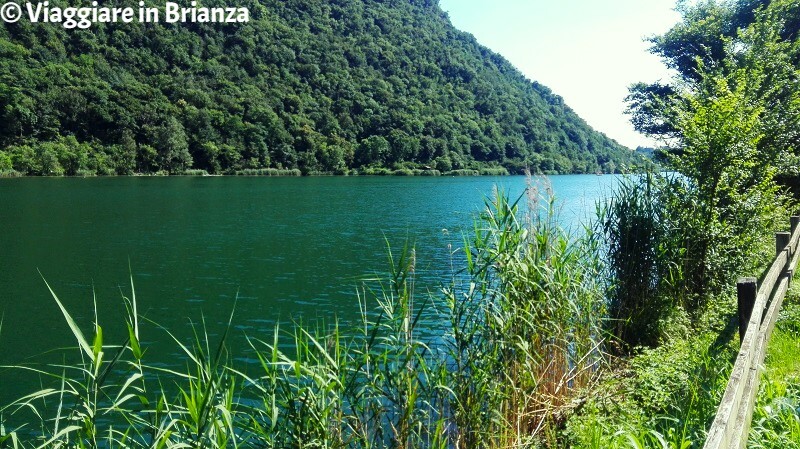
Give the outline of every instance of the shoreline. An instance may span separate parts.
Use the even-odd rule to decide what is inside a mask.
[[[100,178],[129,177],[394,177],[484,177],[525,176],[527,173],[513,173],[505,169],[500,170],[494,169],[465,169],[442,172],[435,170],[418,170],[401,169],[397,170],[381,169],[362,172],[355,170],[344,173],[323,172],[303,173],[298,170],[259,169],[257,173],[250,173],[245,170],[234,173],[209,173],[204,170],[188,170],[183,173],[143,173],[121,174],[107,174],[43,175],[29,175],[14,171],[0,172],[0,179],[27,178]],[[639,172],[634,172],[594,173],[574,172],[564,173],[556,172],[534,173],[533,176],[591,175],[601,176],[608,175],[615,175],[634,174]]]

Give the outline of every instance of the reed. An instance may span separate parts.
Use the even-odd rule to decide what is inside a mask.
[[[458,169],[454,170],[451,170],[444,173],[445,176],[479,176],[480,174],[481,173],[477,170],[467,169]]]
[[[522,218],[518,212],[519,201],[510,204],[506,195],[499,194],[483,215],[472,243],[465,245],[468,277],[463,286],[446,292],[451,311],[452,333],[450,357],[454,362],[453,377],[449,384],[454,392],[453,417],[458,434],[455,439],[458,447],[525,447],[544,435],[577,392],[593,381],[602,359],[601,351],[604,310],[602,288],[597,282],[600,267],[593,242],[574,238],[556,225],[556,204],[551,195],[544,195],[545,202],[541,205],[539,192],[531,187],[527,215]]]
[[[206,170],[202,169],[186,169],[180,174],[183,176],[209,176],[209,174]]]
[[[509,176],[509,171],[504,167],[487,167],[485,168],[480,168],[479,172],[481,176]]]
[[[235,173],[236,176],[301,176],[302,174],[299,169],[287,169],[265,168],[260,169],[249,169],[237,170]]]

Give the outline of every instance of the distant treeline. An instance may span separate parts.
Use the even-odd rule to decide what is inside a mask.
[[[19,22],[0,26],[0,170],[32,175],[183,173],[189,168],[215,174],[264,169],[297,170],[304,174],[375,170],[477,170],[503,167],[511,172],[578,173],[627,171],[643,159],[590,127],[546,87],[526,79],[508,61],[478,44],[471,35],[456,30],[434,0],[242,1],[252,14],[248,24],[97,24],[86,30],[66,30],[56,24]],[[63,0],[53,0],[50,6],[67,6]]]

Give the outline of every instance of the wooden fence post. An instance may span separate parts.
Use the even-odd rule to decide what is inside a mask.
[[[789,243],[791,238],[791,233],[787,232],[775,232],[776,244],[776,255],[779,255],[786,247]],[[791,257],[791,254],[788,255]]]
[[[790,231],[793,236],[794,234],[800,224],[800,216],[790,216]],[[791,265],[787,271],[787,275],[789,280],[789,286],[791,286],[792,281],[794,273],[793,267],[792,269]],[[792,248],[790,246],[790,258],[795,255],[792,252]],[[797,249],[795,247],[795,252]]]
[[[737,299],[739,323],[739,328],[740,344],[743,341],[754,306],[757,294],[757,282],[756,278],[750,277],[745,278],[740,278],[737,283]]]

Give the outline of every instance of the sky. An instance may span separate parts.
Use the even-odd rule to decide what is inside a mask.
[[[652,141],[635,131],[624,113],[628,85],[639,81],[650,82],[669,79],[670,74],[658,57],[649,53],[646,37],[664,33],[681,18],[674,10],[676,0],[440,0],[440,7],[448,13],[455,27],[473,34],[480,43],[505,57],[527,77],[548,87],[564,98],[566,104],[594,128],[630,148],[654,145]]]

